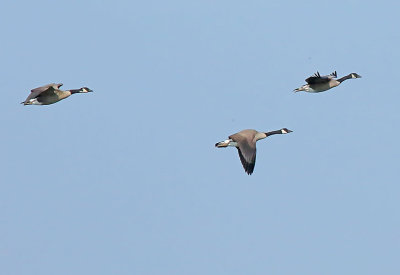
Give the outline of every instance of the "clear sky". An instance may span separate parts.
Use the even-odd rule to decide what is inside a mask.
[[[399,1],[156,1],[3,1],[0,10],[0,84],[2,95],[0,149],[0,273],[10,275],[37,274],[43,275],[86,274],[190,275],[291,274],[317,275],[358,274],[400,274],[399,100],[400,94],[398,85],[400,57]],[[257,161],[253,176],[245,175],[235,148],[217,149],[214,144],[243,129],[251,128],[261,131],[272,131],[284,127],[294,132],[258,141]],[[95,93],[75,95],[51,106],[20,106],[32,89],[52,82],[63,82],[65,90],[89,86]],[[291,92],[318,70],[322,75],[337,71],[339,77],[355,71],[364,78],[347,81],[337,88],[318,94]]]

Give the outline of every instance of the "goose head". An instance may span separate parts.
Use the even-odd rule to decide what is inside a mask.
[[[92,92],[94,91],[87,87],[83,87],[79,89],[79,93],[85,93]]]
[[[361,76],[356,73],[351,73],[350,75],[352,76],[350,77],[354,79],[355,78],[361,78]]]
[[[286,128],[283,128],[280,130],[282,134],[286,134],[292,132],[293,132],[293,131]]]

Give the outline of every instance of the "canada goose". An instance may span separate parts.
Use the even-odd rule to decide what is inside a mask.
[[[255,166],[256,156],[256,142],[259,140],[275,134],[286,134],[292,132],[292,131],[286,128],[282,128],[282,129],[274,131],[268,132],[259,132],[253,129],[249,129],[243,130],[237,133],[230,136],[227,140],[216,143],[215,147],[221,148],[224,147],[233,146],[237,148],[241,162],[246,173],[250,175],[252,174]]]
[[[336,71],[329,75],[321,76],[318,72],[313,75],[305,80],[308,83],[294,90],[294,92],[304,91],[307,92],[316,93],[325,91],[330,89],[339,85],[344,81],[348,79],[361,78],[361,76],[356,73],[352,73],[348,75],[341,78],[337,79],[337,75]]]
[[[70,96],[71,95],[77,93],[84,93],[93,92],[92,90],[86,87],[83,87],[79,89],[74,89],[65,91],[58,89],[64,84],[60,83],[58,84],[53,83],[37,88],[33,89],[30,94],[24,102],[21,102],[21,104],[28,105],[47,105],[55,103]]]

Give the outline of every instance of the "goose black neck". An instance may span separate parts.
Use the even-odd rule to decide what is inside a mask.
[[[267,137],[273,135],[278,134],[282,134],[281,130],[275,130],[277,131],[266,132],[265,134]]]
[[[336,80],[341,83],[342,82],[348,79],[351,79],[352,78],[351,74],[348,75],[343,77],[339,79]]]
[[[79,93],[81,90],[82,89],[73,89],[71,90],[70,91],[71,94]]]

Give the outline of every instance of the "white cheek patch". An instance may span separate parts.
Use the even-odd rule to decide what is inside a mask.
[[[281,130],[282,134],[285,134],[289,133],[285,130],[283,129]]]

